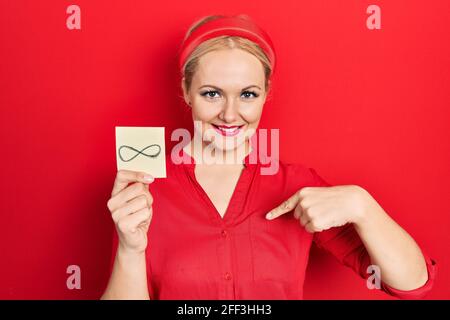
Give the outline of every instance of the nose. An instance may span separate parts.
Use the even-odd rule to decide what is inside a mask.
[[[219,115],[219,119],[227,123],[231,123],[235,122],[238,118],[238,103],[236,102],[232,99],[227,99],[220,114]]]

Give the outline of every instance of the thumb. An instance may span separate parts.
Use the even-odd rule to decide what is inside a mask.
[[[294,209],[296,206],[299,200],[299,196],[298,192],[297,192],[284,202],[283,203],[266,214],[266,219],[271,220],[276,218]]]

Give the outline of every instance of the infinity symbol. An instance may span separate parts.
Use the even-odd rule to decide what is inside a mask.
[[[145,156],[153,158],[157,157],[160,153],[161,151],[161,147],[157,144],[154,144],[150,145],[141,150],[140,151],[132,147],[126,145],[122,145],[118,150],[120,159],[124,162],[128,162],[132,160],[138,156],[140,154],[144,155]],[[121,154],[121,149],[123,148],[127,148],[137,152],[134,156],[127,160],[124,159]],[[144,153],[145,150],[152,147],[157,147],[158,149],[158,151],[156,153],[152,154],[148,154]]]

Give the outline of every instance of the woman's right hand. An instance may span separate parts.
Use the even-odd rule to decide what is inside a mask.
[[[110,199],[108,200],[107,205],[110,211],[118,233],[119,243],[119,249],[125,252],[134,253],[143,253],[147,246],[147,233],[152,217],[152,206],[153,198],[149,191],[148,186],[155,180],[152,176],[143,172],[139,172],[127,170],[119,170],[117,173]]]

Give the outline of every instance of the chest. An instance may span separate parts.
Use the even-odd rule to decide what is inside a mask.
[[[198,166],[195,170],[195,175],[196,179],[209,198],[220,215],[223,218],[232,197],[232,196],[243,170],[242,166],[226,166],[221,168],[205,166]]]
[[[152,223],[149,230],[148,272],[152,297],[159,299],[189,298],[234,299],[298,299],[302,294],[301,290],[312,236],[299,227],[299,222],[290,215],[284,215],[270,222],[264,218],[266,213],[281,202],[296,186],[286,188],[288,181],[283,177],[259,175],[257,168],[251,167],[240,170],[224,170],[213,173],[207,170],[196,170],[194,175],[194,168],[184,168],[169,176],[178,179],[164,180],[159,184],[153,184],[152,194],[154,198]]]

